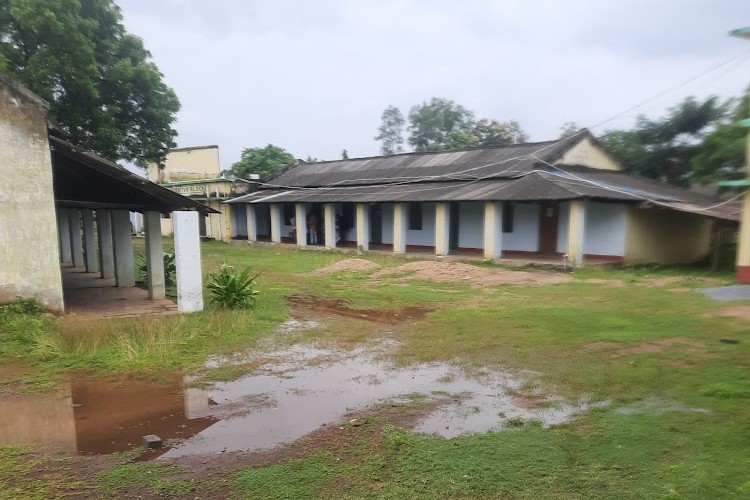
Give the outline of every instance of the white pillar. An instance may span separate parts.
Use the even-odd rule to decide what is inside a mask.
[[[57,214],[58,226],[58,232],[60,243],[60,254],[62,263],[67,264],[72,264],[72,252],[70,228],[69,214],[67,209],[59,209]]]
[[[296,242],[298,246],[307,246],[307,206],[303,203],[296,203],[295,206],[296,232]]]
[[[503,206],[502,202],[497,202],[485,201],[484,222],[484,258],[489,259],[496,260],[501,258],[502,246],[502,236]]]
[[[325,247],[331,249],[336,248],[336,222],[335,203],[326,203],[324,206],[324,233]]]
[[[197,212],[178,211],[172,213],[174,235],[178,310],[182,312],[193,312],[203,310],[202,279],[198,217],[201,215]]]
[[[256,216],[255,205],[249,203],[245,205],[246,209],[246,221],[248,241],[257,241],[257,221]]]
[[[97,210],[96,214],[97,218],[97,230],[99,242],[100,274],[102,278],[115,278],[114,251],[112,233],[111,212],[108,210]]]
[[[98,259],[98,255],[96,247],[94,223],[94,215],[93,210],[82,210],[84,249],[84,255],[86,270],[88,272],[99,272]]]
[[[408,203],[398,202],[400,203],[394,203],[393,218],[393,249],[394,253],[406,253],[406,241],[408,222]]]
[[[279,203],[271,203],[270,206],[271,230],[271,236],[272,242],[277,243],[281,242],[282,211],[282,205]]]
[[[161,213],[149,211],[143,214],[146,249],[147,278],[149,299],[161,299],[165,297],[165,286],[164,263],[161,229]]]
[[[80,210],[72,209],[69,212],[70,237],[72,252],[72,260],[74,267],[84,267],[85,265],[83,254],[83,245],[81,231],[81,214]]]
[[[448,255],[449,251],[450,237],[450,207],[448,202],[439,202],[435,204],[435,254],[439,256]]]
[[[584,262],[584,256],[585,250],[584,246],[585,226],[585,216],[586,208],[585,201],[581,200],[574,200],[570,202],[568,236],[568,259],[570,263],[576,266],[581,266]]]
[[[125,210],[113,210],[111,213],[111,218],[113,239],[115,274],[118,287],[130,287],[135,286],[135,271],[132,241],[132,233],[129,212]]]
[[[358,203],[356,206],[356,224],[357,246],[360,251],[369,251],[370,230],[369,207],[366,203]]]

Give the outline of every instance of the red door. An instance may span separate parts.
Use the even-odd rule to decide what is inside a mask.
[[[557,237],[558,227],[559,207],[557,203],[548,202],[541,204],[540,217],[539,250],[540,255],[552,256],[557,254]]]

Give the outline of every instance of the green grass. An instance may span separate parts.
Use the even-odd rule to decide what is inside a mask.
[[[750,497],[750,332],[747,321],[716,314],[726,305],[706,299],[691,289],[730,282],[728,274],[711,275],[703,269],[660,267],[586,268],[572,272],[572,282],[553,285],[521,286],[510,285],[473,289],[466,283],[439,283],[413,280],[403,275],[372,278],[372,272],[348,271],[316,277],[307,273],[353,255],[272,247],[248,247],[211,242],[202,244],[204,277],[223,262],[260,272],[258,304],[253,311],[208,310],[193,315],[105,320],[63,321],[25,308],[28,304],[0,309],[0,360],[27,363],[33,367],[14,379],[0,380],[0,392],[49,390],[49,375],[69,370],[121,371],[195,370],[208,355],[238,352],[269,338],[290,313],[284,297],[299,295],[342,300],[353,309],[395,309],[418,306],[430,311],[423,320],[395,325],[376,325],[365,321],[326,317],[317,328],[293,333],[278,342],[330,342],[345,349],[365,345],[383,335],[400,341],[391,355],[398,364],[443,361],[467,368],[500,367],[523,375],[528,387],[576,399],[583,395],[610,402],[608,407],[591,410],[567,424],[546,430],[525,421],[509,431],[443,440],[388,426],[373,437],[363,432],[357,450],[346,454],[325,450],[269,467],[241,469],[232,479],[232,490],[237,497],[292,498],[324,497],[369,498],[665,498]],[[91,486],[106,496],[125,496],[137,486],[150,495],[190,496],[190,471],[140,464],[106,469]],[[12,491],[16,497],[43,497],[73,479],[64,475],[48,484],[34,476],[33,467],[49,461],[8,446],[0,449],[0,491]],[[204,372],[202,382],[232,379],[242,375],[244,366],[227,366]],[[410,260],[382,254],[364,255],[384,267],[396,267]],[[719,342],[725,336],[740,340],[736,345]],[[640,410],[625,415],[617,410],[633,407]],[[499,266],[482,263],[489,271]]]

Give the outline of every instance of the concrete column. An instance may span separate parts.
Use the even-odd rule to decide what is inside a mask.
[[[194,312],[203,310],[202,276],[198,217],[201,215],[197,212],[177,211],[172,213],[174,235],[178,310],[182,312]]]
[[[72,254],[72,260],[74,267],[84,267],[85,265],[83,253],[83,246],[81,230],[81,214],[80,210],[72,209],[68,211],[69,215],[70,235]]]
[[[307,206],[303,203],[296,203],[295,206],[296,232],[296,242],[298,246],[307,246]]]
[[[336,222],[335,203],[326,203],[324,206],[323,222],[324,226],[324,239],[325,247],[331,249],[336,248]]]
[[[101,278],[115,278],[114,251],[112,233],[111,212],[108,210],[96,210],[97,224],[97,230],[99,242],[99,253]]]
[[[249,203],[245,205],[246,213],[246,223],[247,229],[248,241],[257,241],[257,221],[256,216],[255,205]]]
[[[60,247],[61,262],[65,264],[72,264],[72,252],[70,226],[68,209],[58,209],[57,216],[58,228],[58,232]]]
[[[435,254],[439,256],[444,256],[449,254],[450,234],[450,207],[448,202],[439,202],[435,204]]]
[[[84,256],[86,271],[89,272],[98,272],[99,270],[98,253],[96,247],[94,221],[94,215],[93,210],[82,210],[84,247]]]
[[[750,284],[750,189],[743,194],[742,209],[738,238],[736,276],[738,284]],[[750,151],[747,156],[750,158]]]
[[[277,243],[281,243],[282,212],[282,205],[279,203],[270,203],[271,233],[271,238],[272,242]]]
[[[489,259],[496,260],[501,258],[502,246],[502,234],[503,206],[502,202],[497,202],[485,201],[484,220],[484,258]]]
[[[581,266],[584,262],[584,254],[585,216],[586,208],[585,201],[581,200],[574,200],[570,202],[568,236],[568,251],[567,249],[568,261],[575,266]]]
[[[115,275],[118,287],[131,287],[135,286],[135,269],[132,242],[132,235],[129,212],[125,210],[112,210],[111,215],[114,255],[115,271]]]
[[[369,251],[370,230],[369,207],[366,203],[358,203],[356,206],[356,224],[357,246],[360,251]]]
[[[408,204],[401,202],[399,203],[394,203],[393,212],[393,252],[401,254],[406,253],[406,241],[408,222]]]
[[[161,213],[149,211],[143,214],[146,249],[147,278],[149,299],[161,299],[165,297],[165,281],[164,266],[163,247],[161,233]]]

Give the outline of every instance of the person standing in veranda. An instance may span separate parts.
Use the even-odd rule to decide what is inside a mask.
[[[311,211],[308,216],[307,224],[308,232],[308,243],[314,245],[318,243],[318,238],[317,234],[318,228],[318,218],[315,212]]]

